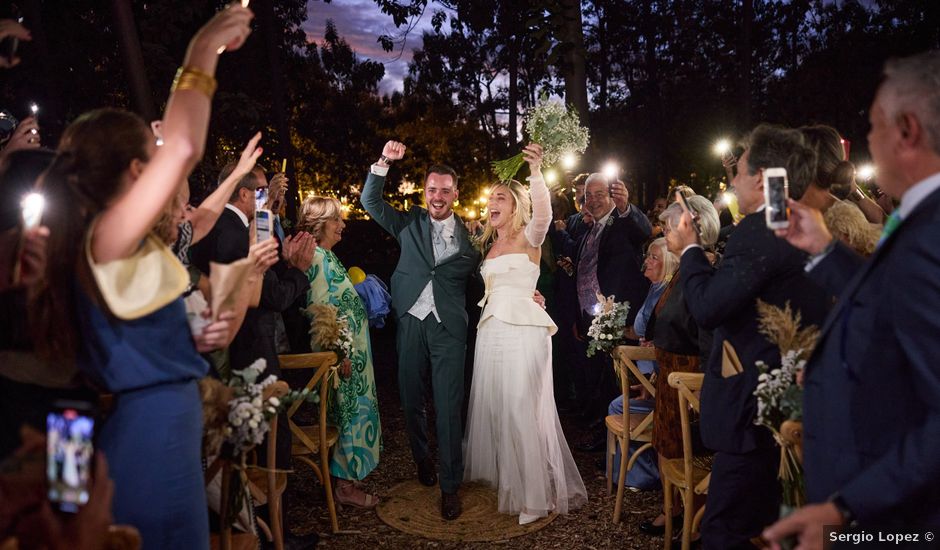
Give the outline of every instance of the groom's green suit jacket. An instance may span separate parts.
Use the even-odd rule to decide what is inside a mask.
[[[407,212],[401,212],[383,200],[384,177],[369,173],[361,195],[361,203],[370,216],[384,229],[396,238],[401,248],[400,258],[391,280],[392,305],[398,317],[405,316],[414,304],[429,281],[433,281],[433,290],[435,307],[447,332],[461,341],[466,341],[467,332],[466,289],[468,278],[480,265],[480,254],[471,244],[468,232],[458,217],[455,227],[455,234],[459,248],[458,252],[436,265],[433,252],[430,216],[425,208],[414,206]]]

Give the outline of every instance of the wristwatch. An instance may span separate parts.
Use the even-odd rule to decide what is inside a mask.
[[[383,154],[380,156],[380,160],[384,163],[388,165],[392,164],[393,160],[387,157]]]
[[[855,516],[845,502],[841,494],[837,492],[832,495],[828,500],[828,501],[834,505],[843,518],[846,527],[854,527],[857,523]]]

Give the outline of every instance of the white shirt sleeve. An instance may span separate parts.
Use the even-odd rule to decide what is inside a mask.
[[[551,197],[549,190],[541,176],[535,177],[531,176],[527,179],[530,184],[529,189],[532,208],[532,217],[530,222],[525,229],[525,234],[527,239],[531,246],[537,247],[541,246],[552,220]]]
[[[386,176],[389,170],[389,166],[380,166],[377,164],[371,164],[371,173],[377,176],[384,177]]]

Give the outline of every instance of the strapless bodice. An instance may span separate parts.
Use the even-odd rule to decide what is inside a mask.
[[[512,253],[485,260],[480,268],[485,284],[485,295],[478,305],[483,308],[478,327],[491,316],[509,324],[522,325],[544,326],[549,328],[550,334],[554,334],[557,328],[551,318],[543,308],[534,301],[533,297],[540,271],[538,266],[531,262],[527,254],[521,253]]]

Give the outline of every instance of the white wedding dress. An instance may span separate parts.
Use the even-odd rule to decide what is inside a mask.
[[[551,349],[551,336],[557,330],[552,318],[532,299],[540,269],[523,253],[515,253],[484,260],[481,269],[487,293],[480,305],[484,308],[478,325],[464,455],[465,481],[485,481],[497,488],[499,513],[519,514],[519,524],[527,523],[554,512],[565,513],[587,502],[586,490],[564,436],[554,402]],[[526,235],[533,246],[540,246],[551,220],[550,197],[543,181],[530,178],[534,218],[526,228]]]

